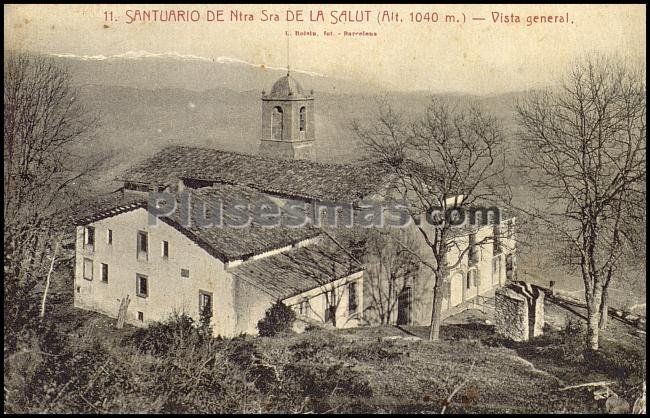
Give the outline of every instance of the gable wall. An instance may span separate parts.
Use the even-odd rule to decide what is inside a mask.
[[[148,226],[148,212],[143,208],[94,222],[90,225],[95,227],[95,248],[92,252],[84,248],[84,227],[77,227],[74,302],[76,307],[93,310],[113,317],[117,316],[121,298],[129,296],[131,301],[127,312],[127,322],[137,325],[145,325],[148,321],[165,319],[174,311],[185,312],[195,319],[199,319],[199,289],[213,294],[213,313],[212,324],[215,335],[231,336],[235,333],[236,321],[231,278],[224,270],[223,263],[209,254],[175,229],[161,221],[155,226]],[[148,261],[141,261],[136,258],[138,230],[148,232]],[[136,273],[148,275],[149,295],[145,298],[136,295]],[[83,279],[83,264],[84,256],[93,260],[93,280]],[[100,276],[100,262],[109,265],[109,283],[102,283]],[[169,257],[166,261],[162,256],[161,244],[163,240],[169,241]],[[107,245],[107,229],[112,229],[113,245]],[[181,277],[180,268],[190,269],[190,278]],[[144,323],[138,321],[137,311],[144,312]]]

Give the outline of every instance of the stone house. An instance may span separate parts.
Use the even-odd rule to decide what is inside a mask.
[[[282,300],[304,318],[333,324],[337,327],[349,327],[367,323],[364,276],[364,268],[332,234],[317,226],[268,228],[250,213],[245,213],[252,221],[242,228],[203,227],[195,212],[178,210],[161,215],[149,200],[150,192],[172,193],[180,207],[182,196],[205,205],[205,212],[220,213],[214,202],[232,206],[243,201],[283,207],[289,202],[331,202],[355,204],[384,190],[390,179],[390,174],[372,162],[363,160],[347,164],[326,164],[308,160],[315,140],[313,94],[305,94],[297,81],[288,74],[276,82],[269,94],[263,93],[262,117],[263,135],[258,156],[212,149],[178,146],[168,147],[123,173],[119,179],[124,184],[118,191],[79,205],[74,214],[76,222],[75,306],[116,317],[122,298],[130,297],[126,321],[137,326],[164,319],[173,312],[185,312],[197,320],[202,312],[210,312],[214,334],[230,337],[243,333],[256,334],[256,325],[274,301]],[[514,232],[501,241],[501,246],[481,245],[473,250],[471,260],[464,261],[451,272],[444,309],[447,313],[460,309],[479,295],[488,294],[506,281],[506,270],[514,271]],[[394,322],[405,324],[427,324],[430,318],[431,281],[422,276],[422,290],[410,289],[399,295],[400,310]],[[472,246],[494,232],[494,226],[485,226],[470,233],[455,237],[461,247]],[[514,220],[507,220],[499,227],[514,231]]]

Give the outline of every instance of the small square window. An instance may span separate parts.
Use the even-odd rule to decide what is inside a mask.
[[[105,283],[108,283],[108,265],[104,263],[101,263],[101,281]]]
[[[108,245],[112,245],[113,240],[112,231],[113,230],[109,229],[107,231],[107,243]]]
[[[77,293],[80,293],[80,286],[77,286],[76,289]]]
[[[169,256],[169,245],[168,241],[162,241],[161,246],[161,250],[162,258],[167,259]]]
[[[148,277],[140,274],[136,274],[136,292],[137,296],[144,297],[148,297]]]
[[[140,311],[137,312],[138,320],[141,322],[145,321],[144,320],[144,313]]]
[[[181,267],[181,277],[185,278],[189,278],[190,276],[190,274],[189,269],[182,269]]]

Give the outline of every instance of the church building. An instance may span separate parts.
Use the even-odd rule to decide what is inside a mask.
[[[149,192],[182,194],[194,203],[204,203],[207,211],[219,211],[212,203],[219,200],[225,206],[243,201],[281,206],[289,201],[355,203],[380,195],[390,174],[369,160],[344,164],[329,164],[312,161],[316,139],[314,93],[307,94],[293,76],[288,73],[276,81],[269,93],[262,92],[262,131],[258,156],[214,149],[182,146],[167,147],[123,173],[119,178],[123,185],[120,190],[80,205],[74,216],[76,223],[76,255],[74,289],[74,306],[116,317],[127,297],[126,322],[138,326],[165,319],[173,313],[185,313],[196,319],[208,312],[214,334],[229,337],[244,333],[255,334],[257,323],[274,301],[281,301],[292,307],[303,321],[330,324],[337,327],[352,327],[373,322],[371,300],[363,297],[369,286],[363,281],[368,270],[332,233],[313,225],[300,228],[280,227],[268,228],[249,213],[252,220],[245,228],[203,227],[193,211],[188,217],[177,210],[151,221],[154,210],[148,202]],[[506,276],[514,272],[514,222],[511,218],[502,224],[510,232],[499,246],[485,246],[477,249],[478,257],[467,260],[450,273],[443,310],[452,313],[505,283]],[[431,282],[424,271],[421,290],[413,288],[400,295],[400,307],[391,323],[427,325],[431,314]],[[493,226],[485,226],[466,238],[466,245],[493,231]]]

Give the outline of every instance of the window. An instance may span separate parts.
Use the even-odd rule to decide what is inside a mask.
[[[271,135],[272,139],[278,140],[282,140],[283,132],[283,112],[281,107],[277,106],[272,109],[271,124]]]
[[[512,219],[511,219],[507,221],[507,237],[508,239],[512,239],[513,238],[514,230],[514,223]]]
[[[480,285],[481,279],[481,278],[477,269],[473,268],[474,269],[469,269],[467,272],[467,280],[466,287],[469,289],[473,287],[477,287]]]
[[[502,252],[501,245],[501,238],[500,240],[501,230],[499,226],[500,225],[494,225],[493,230],[493,253],[494,255],[499,254]]]
[[[144,320],[144,313],[140,311],[138,311],[137,314],[138,320],[141,322],[145,321]]]
[[[474,287],[478,286],[478,274],[477,269],[469,269],[467,273],[466,288],[469,289],[472,287]]]
[[[137,255],[138,259],[142,259],[147,260],[148,258],[148,238],[147,233],[142,231],[138,231],[137,238]]]
[[[113,230],[109,229],[107,231],[107,243],[108,245],[112,245],[112,231]]]
[[[306,298],[299,303],[299,314],[302,315],[307,315],[308,304],[308,300]]]
[[[162,258],[167,259],[169,256],[169,243],[166,241],[162,241],[161,247],[162,257]]]
[[[336,308],[336,297],[335,290],[331,290],[331,291],[324,294],[325,300],[325,313],[324,318],[325,316],[325,321],[330,321],[332,318],[332,313],[334,313]]]
[[[306,109],[304,106],[300,108],[299,115],[299,128],[300,132],[305,132],[306,128]]]
[[[514,254],[508,254],[506,257],[506,278],[509,280],[516,280],[516,258]]]
[[[138,274],[136,274],[136,292],[137,296],[144,297],[148,297],[148,277],[144,275]]]
[[[357,284],[356,282],[352,282],[354,283],[349,283],[348,288],[348,312],[349,314],[353,314],[357,312],[358,305]]]
[[[108,265],[104,263],[101,263],[101,281],[107,283],[108,283]]]
[[[199,312],[201,316],[212,317],[212,293],[200,290],[199,293]]]
[[[475,235],[474,233],[469,235],[469,240],[468,259],[468,263],[470,266],[474,265],[478,263],[478,254],[476,242],[476,233]]]
[[[181,277],[185,278],[189,278],[190,276],[190,274],[189,269],[183,269],[181,268],[180,274],[181,272]]]
[[[84,258],[83,269],[83,275],[84,279],[91,280],[93,279],[93,261],[92,259]]]
[[[87,226],[85,229],[84,246],[84,248],[89,248],[87,249],[93,250],[95,241],[95,228],[91,226]]]

